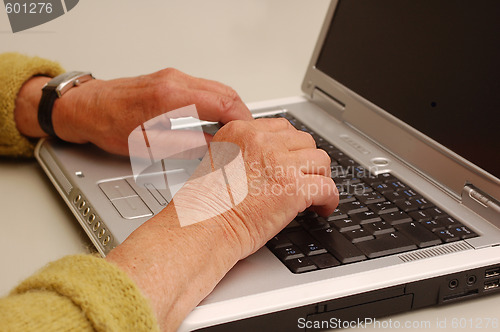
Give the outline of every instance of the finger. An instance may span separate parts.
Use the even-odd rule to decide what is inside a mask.
[[[307,174],[303,180],[305,193],[304,197],[308,206],[310,206],[312,210],[323,216],[327,216],[331,214],[338,205],[339,199],[338,191],[333,180],[331,178],[319,175],[315,175]]]
[[[187,86],[191,89],[199,90],[203,90],[216,93],[225,96],[229,97],[236,101],[241,101],[240,97],[235,90],[228,86],[219,82],[202,78],[192,77],[186,74],[189,78],[187,81]]]
[[[233,120],[249,120],[253,119],[251,114],[247,107],[240,101],[236,101],[226,96],[213,92],[202,90],[195,90],[183,88],[176,92],[175,96],[168,96],[172,109],[194,104],[196,107],[199,119],[207,121],[226,123]]]
[[[309,149],[304,149],[295,151],[291,151],[292,158],[296,161],[296,167],[304,174],[316,174],[331,178],[331,172],[330,167],[331,159],[325,151],[320,149],[311,148]]]

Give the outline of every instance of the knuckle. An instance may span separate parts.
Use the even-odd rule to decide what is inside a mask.
[[[229,122],[222,127],[217,134],[221,133],[221,135],[228,135],[232,137],[236,137],[242,135],[247,135],[248,127],[247,129],[248,126],[245,121],[239,120],[234,120]]]
[[[173,78],[179,76],[180,73],[182,73],[178,70],[174,68],[170,67],[169,67],[160,71],[160,74],[164,77],[168,79],[169,78]]]
[[[234,100],[228,97],[222,96],[218,98],[219,109],[221,113],[222,114],[226,114],[232,111],[234,107]]]
[[[322,149],[317,149],[319,153],[319,156],[321,163],[323,166],[327,165],[329,166],[331,162],[331,158],[330,157],[326,151]]]
[[[294,128],[290,122],[285,118],[276,118],[276,121],[280,121],[288,128]]]
[[[308,133],[304,131],[299,130],[300,133],[302,133],[303,139],[307,141],[307,144],[311,146],[312,147],[316,147],[316,143],[313,137]]]
[[[239,94],[232,88],[231,87],[227,87],[227,91],[226,93],[229,98],[236,101],[239,100],[240,100]]]

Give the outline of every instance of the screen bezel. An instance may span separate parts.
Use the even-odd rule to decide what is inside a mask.
[[[460,200],[465,185],[471,184],[481,189],[496,199],[500,201],[500,180],[491,174],[469,161],[385,111],[319,70],[316,66],[319,57],[339,0],[333,0],[330,5],[314,51],[302,84],[302,91],[315,101],[315,92],[319,91],[335,100],[335,103],[343,105],[343,110],[340,114],[341,120],[358,130],[370,139],[389,151],[438,184]],[[433,162],[431,166],[426,162],[430,157]],[[338,108],[332,114],[338,114]],[[392,138],[397,136],[397,140]]]

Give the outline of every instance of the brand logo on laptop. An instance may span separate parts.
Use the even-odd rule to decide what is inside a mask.
[[[173,199],[179,221],[181,226],[192,224],[215,216],[224,213],[240,203],[248,195],[248,183],[242,154],[238,145],[228,142],[210,142],[211,136],[204,133],[195,105],[191,105],[165,113],[147,121],[133,130],[128,139],[129,152],[133,176],[137,184],[150,190],[153,188],[169,194],[167,200]],[[184,201],[194,196],[185,195],[178,199],[183,201],[177,203],[174,196],[184,184],[192,191],[201,193],[211,191],[210,204],[200,213],[193,211],[191,202]]]
[[[11,27],[14,33],[35,27],[36,26],[43,24],[63,15],[72,9],[78,4],[79,0],[44,0],[40,1],[26,0],[4,0],[5,9],[8,16]]]

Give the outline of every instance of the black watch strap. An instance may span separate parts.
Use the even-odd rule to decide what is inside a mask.
[[[38,122],[43,131],[52,136],[56,136],[52,119],[53,108],[55,101],[70,89],[94,78],[93,77],[90,72],[85,72],[73,71],[58,76],[49,81],[42,89],[42,96],[38,108]]]
[[[51,136],[56,136],[53,126],[52,118],[52,114],[53,106],[58,96],[53,87],[45,86],[42,90],[42,96],[39,104],[38,113],[38,121],[40,126],[44,132]]]

